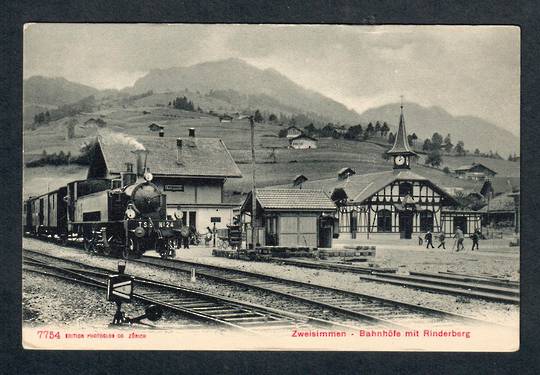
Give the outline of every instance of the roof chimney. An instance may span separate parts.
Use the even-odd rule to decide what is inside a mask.
[[[177,138],[176,142],[177,150],[177,163],[181,164],[182,162],[183,164],[182,151],[182,139],[178,138]]]
[[[189,137],[195,137],[195,128],[189,128]]]
[[[159,137],[164,137],[164,131],[165,130],[161,129],[159,131]]]

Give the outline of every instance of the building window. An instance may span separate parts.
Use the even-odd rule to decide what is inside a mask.
[[[379,210],[377,213],[377,231],[380,232],[391,232],[392,229],[391,212],[390,210],[382,209],[384,210]]]
[[[399,195],[402,196],[408,195],[412,196],[412,192],[413,188],[411,183],[401,183],[399,186]]]
[[[433,220],[434,222],[433,212],[428,210],[427,210],[420,212],[420,231],[422,232],[433,231]]]

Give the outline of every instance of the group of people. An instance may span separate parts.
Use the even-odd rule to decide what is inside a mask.
[[[457,246],[456,252],[459,252],[461,250],[465,250],[464,244],[465,236],[461,228],[458,227],[453,237],[451,237],[456,239],[455,243]],[[480,229],[475,229],[470,236],[472,242],[472,246],[471,251],[478,250],[479,248],[479,242],[481,235]],[[433,245],[433,234],[430,230],[425,234],[424,239],[426,242],[426,248],[435,248]],[[446,237],[443,231],[437,235],[439,242],[438,248],[446,249],[445,245]],[[420,236],[420,243],[422,239]]]

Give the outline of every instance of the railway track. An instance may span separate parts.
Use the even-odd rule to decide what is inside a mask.
[[[338,328],[343,331],[350,331],[356,329],[352,327],[311,317],[213,295],[143,278],[135,277],[137,293],[134,293],[134,299],[150,304],[155,304],[199,322],[251,332],[257,334],[271,330],[281,330],[327,328]],[[97,288],[105,289],[107,277],[115,272],[101,268],[90,266],[77,262],[36,252],[25,250],[23,257],[23,269],[27,271],[58,278]],[[60,265],[58,263],[70,264],[70,266]],[[47,258],[45,262],[41,258]]]
[[[321,269],[338,272],[359,273],[359,278],[363,280],[404,286],[416,289],[448,294],[465,296],[471,298],[482,299],[497,302],[518,304],[520,299],[519,283],[514,281],[491,277],[450,273],[434,273],[412,272],[406,275],[396,273],[397,269],[378,269],[353,265],[299,260],[281,259],[275,258],[273,262],[307,268]]]
[[[359,319],[367,320],[390,327],[405,328],[416,326],[421,323],[434,327],[443,327],[458,324],[483,325],[498,326],[498,325],[452,313],[444,311],[364,294],[352,292],[310,283],[306,283],[288,279],[232,269],[216,266],[204,265],[199,263],[179,260],[166,260],[153,257],[144,256],[136,261],[144,264],[184,272],[192,272],[193,267],[198,275],[220,282],[230,283],[249,288],[263,290],[323,307]]]
[[[412,272],[408,274],[390,274],[386,273],[372,272],[371,275],[359,275],[358,277],[363,280],[379,282],[419,289],[449,294],[465,296],[471,298],[476,298],[498,302],[507,303],[518,304],[520,300],[520,294],[519,283],[470,276],[434,273]]]

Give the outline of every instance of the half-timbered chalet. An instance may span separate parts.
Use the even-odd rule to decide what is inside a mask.
[[[350,168],[344,168],[339,171],[337,178],[307,181],[303,183],[303,187],[309,189],[323,189],[339,206],[339,216],[340,238],[355,238],[359,236],[370,237],[394,235],[403,238],[411,238],[413,234],[420,234],[428,231],[452,234],[459,227],[466,233],[470,233],[481,226],[481,213],[461,208],[456,200],[444,189],[428,178],[411,171],[411,159],[417,155],[408,144],[403,111],[401,112],[398,130],[393,147],[387,153],[393,158],[393,170],[368,174],[358,175]]]

